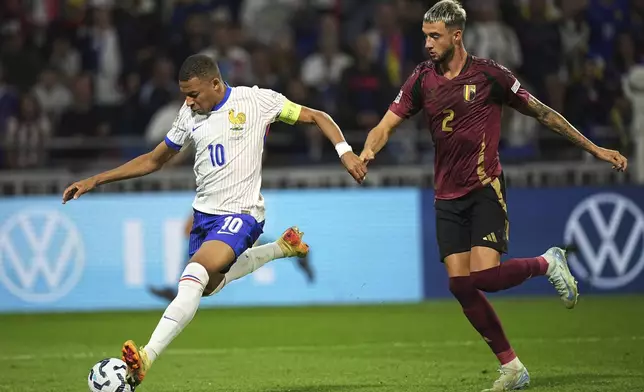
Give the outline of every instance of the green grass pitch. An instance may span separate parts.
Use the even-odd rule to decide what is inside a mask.
[[[279,392],[378,392],[479,391],[490,386],[496,378],[496,359],[467,322],[456,302],[450,300],[411,305],[273,308],[203,309],[157,362],[138,391]],[[554,295],[544,298],[493,299],[511,342],[532,375],[531,390],[581,392],[644,391],[644,296],[582,297],[576,309],[568,312]],[[104,357],[119,356],[120,344],[131,337],[139,344],[145,344],[161,313],[149,312],[25,315],[0,315],[0,391],[22,392],[87,391],[86,377],[91,366]]]

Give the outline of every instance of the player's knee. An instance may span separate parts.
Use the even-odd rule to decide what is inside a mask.
[[[474,286],[479,290],[490,293],[499,291],[499,288],[494,283],[496,276],[496,267],[491,269],[474,272],[471,273],[471,279]]]
[[[477,290],[472,281],[471,276],[461,276],[459,277],[453,277],[449,279],[449,289],[452,294],[458,299],[463,297],[467,297]]]
[[[205,288],[204,287],[203,296],[209,296],[218,291],[221,287],[220,286],[224,283],[225,275],[217,272],[210,275],[209,281]]]

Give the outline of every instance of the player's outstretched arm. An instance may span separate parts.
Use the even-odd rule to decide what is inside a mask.
[[[625,171],[627,167],[627,159],[617,151],[599,147],[589,140],[567,121],[563,116],[534,97],[530,96],[526,104],[518,109],[523,113],[535,118],[541,123],[553,131],[565,137],[572,142],[597,158],[603,160],[612,164],[613,168],[619,171]]]
[[[163,165],[175,155],[179,151],[168,147],[164,140],[155,149],[148,153],[141,155],[114,169],[107,171],[77,182],[69,186],[63,193],[63,204],[72,199],[78,199],[81,195],[90,191],[99,185],[131,178],[141,177],[156,171],[160,169]]]
[[[297,119],[297,123],[315,124],[334,145],[343,164],[352,177],[360,184],[364,181],[367,171],[366,166],[362,160],[353,152],[351,147],[346,141],[339,127],[327,113],[302,106]],[[288,113],[285,115],[288,117]]]
[[[389,110],[388,110],[377,126],[370,131],[368,135],[363,149],[360,155],[360,159],[366,163],[374,159],[376,154],[387,144],[390,134],[405,120]]]

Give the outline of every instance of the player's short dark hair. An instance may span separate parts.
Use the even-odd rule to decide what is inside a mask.
[[[196,54],[188,57],[183,63],[179,71],[179,81],[187,81],[196,77],[200,79],[213,79],[216,77],[221,77],[217,63],[210,57],[202,54]]]
[[[441,0],[429,9],[425,14],[423,20],[429,23],[444,22],[447,28],[451,28],[455,27],[464,30],[467,17],[466,11],[458,0]]]

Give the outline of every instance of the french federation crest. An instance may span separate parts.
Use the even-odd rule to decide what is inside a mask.
[[[234,109],[230,109],[228,113],[229,121],[231,125],[231,130],[236,131],[242,131],[246,122],[246,117],[245,113],[241,112],[237,114],[235,114],[235,110]]]
[[[475,99],[476,95],[476,85],[465,85],[464,88],[463,92],[464,100],[467,102],[473,101]]]

